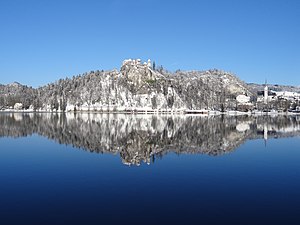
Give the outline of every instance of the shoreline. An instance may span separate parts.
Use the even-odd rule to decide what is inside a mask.
[[[300,115],[300,112],[266,112],[258,111],[252,112],[230,111],[222,112],[218,111],[200,110],[144,110],[135,110],[115,111],[111,111],[87,110],[65,111],[58,110],[54,111],[46,110],[20,110],[10,109],[6,109],[4,110],[0,110],[0,113],[57,113],[61,114],[66,113],[70,113],[77,114],[75,113],[100,114],[115,114],[148,115],[187,115],[210,116],[216,116],[221,115],[234,116],[247,115],[262,116],[269,115],[267,116],[288,115],[286,116],[295,115]]]

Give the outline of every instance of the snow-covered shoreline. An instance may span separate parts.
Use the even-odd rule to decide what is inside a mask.
[[[39,109],[41,110],[24,109],[20,110],[14,109],[5,109],[0,111],[0,113],[80,113],[103,114],[140,114],[145,115],[149,114],[162,115],[195,115],[208,116],[215,115],[213,116],[222,115],[234,116],[245,115],[253,115],[257,116],[262,115],[300,115],[300,112],[285,112],[271,111],[272,112],[254,111],[245,112],[237,111],[227,111],[223,112],[210,110],[143,110],[139,109],[129,110],[75,110],[77,111],[71,110],[66,112],[61,110],[45,110]]]

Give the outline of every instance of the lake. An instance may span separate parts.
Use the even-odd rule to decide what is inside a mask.
[[[222,116],[176,115],[86,114],[24,113],[0,113],[0,211],[0,224],[300,224],[300,116]]]

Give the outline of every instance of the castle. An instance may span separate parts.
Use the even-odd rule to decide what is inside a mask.
[[[141,59],[127,59],[123,61],[122,66],[122,67],[125,66],[137,66],[135,67],[142,66],[148,66],[146,67],[150,68],[152,67],[151,62],[151,61],[149,58],[148,61],[143,63],[142,64]]]

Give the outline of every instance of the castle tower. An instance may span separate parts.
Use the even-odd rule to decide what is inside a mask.
[[[151,60],[149,59],[148,58],[147,65],[150,69],[152,65],[151,64]]]

